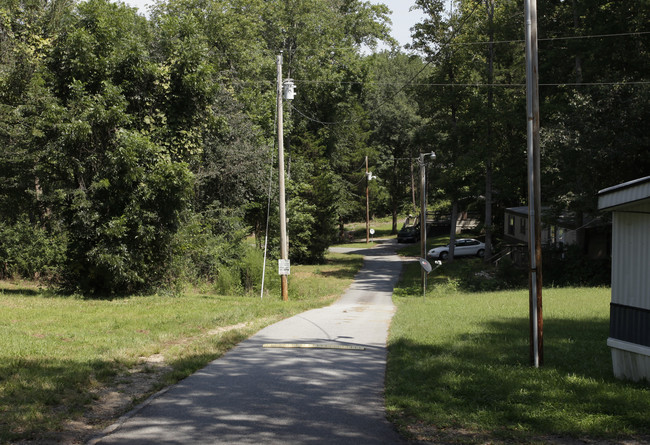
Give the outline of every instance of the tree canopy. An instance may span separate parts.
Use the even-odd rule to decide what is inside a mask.
[[[421,152],[437,152],[430,176],[430,199],[455,209],[482,211],[484,232],[489,240],[498,235],[501,210],[526,202],[523,6],[516,0],[454,0],[450,11],[444,0],[417,0],[426,18],[414,27],[409,53],[400,50],[389,34],[389,8],[358,0],[160,0],[146,18],[124,4],[103,0],[5,0],[0,6],[0,270],[3,275],[43,276],[66,289],[91,294],[146,292],[184,280],[217,280],[246,274],[238,268],[251,259],[244,238],[251,232],[259,239],[266,224],[266,204],[275,169],[275,57],[283,53],[285,77],[294,78],[298,96],[284,108],[290,256],[302,264],[319,262],[346,222],[365,218],[365,157],[379,180],[371,182],[373,215],[392,215],[394,231],[400,214],[411,212],[416,204],[413,162]],[[543,162],[543,199],[555,208],[584,214],[595,211],[596,190],[650,173],[649,143],[644,124],[650,116],[648,78],[649,10],[642,3],[587,0],[555,0],[539,5]],[[277,254],[278,239],[272,222],[271,253]],[[371,52],[383,41],[391,50]]]

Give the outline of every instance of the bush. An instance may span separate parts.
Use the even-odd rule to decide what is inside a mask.
[[[263,253],[259,250],[249,246],[248,245],[242,258],[240,265],[240,270],[241,280],[244,290],[247,292],[259,291],[261,285],[263,269]]]
[[[543,253],[543,279],[546,284],[553,286],[607,286],[611,284],[611,262],[609,258],[605,259],[592,259],[583,254],[580,248],[574,245],[570,245],[564,249],[559,248],[555,249],[545,249]]]
[[[39,225],[32,224],[26,216],[22,216],[13,224],[0,226],[0,278],[20,278],[52,280],[56,280],[65,259],[66,235],[56,230],[49,230]]]
[[[448,262],[444,263],[439,273],[451,277],[445,285],[446,290],[461,290],[467,292],[482,292],[515,289],[521,288],[526,286],[527,280],[526,271],[516,268],[510,260],[506,258],[502,259],[497,266],[484,263],[482,259],[476,258],[457,258],[451,263]]]
[[[248,230],[243,220],[242,210],[236,209],[222,209],[216,202],[202,213],[188,213],[180,231],[176,235],[173,249],[175,253],[173,273],[176,279],[196,285],[207,283],[213,286],[220,294],[240,294],[258,289],[261,282],[263,257],[260,250],[247,244],[246,238]]]
[[[496,268],[495,278],[502,283],[502,289],[512,289],[521,288],[527,286],[528,280],[528,274],[527,270],[516,266],[512,260],[508,257],[504,257],[499,262]]]
[[[101,295],[110,294],[127,294],[152,291],[169,280],[168,275],[173,256],[170,245],[178,229],[192,189],[192,177],[186,164],[172,162],[163,152],[162,148],[154,144],[146,137],[135,132],[119,131],[109,150],[105,151],[101,165],[87,188],[79,188],[69,192],[65,208],[68,232],[70,239],[65,277],[65,288],[70,291],[80,291],[85,294]]]

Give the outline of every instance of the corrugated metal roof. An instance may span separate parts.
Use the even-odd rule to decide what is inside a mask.
[[[528,216],[528,206],[520,206],[518,207],[512,207],[504,209],[507,211],[507,212],[519,214]]]
[[[650,176],[641,178],[604,189],[599,192],[598,206],[600,210],[608,209],[632,203],[649,198],[650,198]]]

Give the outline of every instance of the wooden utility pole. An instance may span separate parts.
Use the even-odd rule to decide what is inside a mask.
[[[282,54],[278,54],[277,59],[277,121],[278,147],[279,155],[278,159],[279,167],[279,201],[280,223],[280,241],[281,259],[288,262],[288,247],[287,242],[286,219],[285,177],[284,162],[283,127],[283,104],[282,100],[283,96],[282,73]],[[288,301],[288,280],[286,274],[281,274],[281,294],[284,301]]]
[[[538,367],[543,365],[543,325],[542,302],[542,263],[541,240],[541,191],[540,168],[540,119],[538,81],[537,28],[537,15],[536,0],[525,0],[526,41],[527,107],[528,170],[528,184],[529,206],[528,212],[529,228],[529,257],[530,271],[529,275],[530,317],[530,357],[532,366]]]

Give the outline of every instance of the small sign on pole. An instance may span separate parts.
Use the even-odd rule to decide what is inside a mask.
[[[278,262],[278,274],[281,275],[290,275],[290,260],[288,259],[279,259]]]

